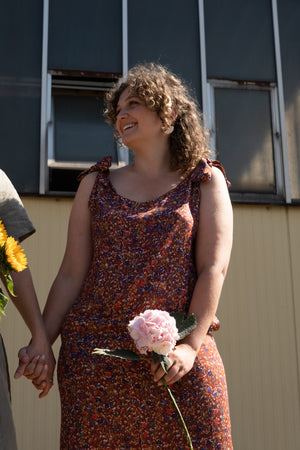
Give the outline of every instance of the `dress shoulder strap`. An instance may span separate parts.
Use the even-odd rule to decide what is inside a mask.
[[[103,158],[95,164],[88,169],[87,169],[80,173],[78,177],[77,176],[78,181],[80,181],[87,175],[94,172],[99,172],[100,177],[104,179],[108,177],[110,166],[111,168],[111,162],[112,158],[109,156]]]
[[[200,161],[192,173],[191,180],[197,182],[206,182],[211,180],[212,167],[217,167],[223,174],[225,178],[228,187],[230,187],[230,183],[227,178],[226,175],[224,168],[220,162],[216,160],[205,159],[201,159]]]

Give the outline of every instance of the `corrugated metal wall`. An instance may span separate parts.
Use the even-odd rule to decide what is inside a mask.
[[[296,450],[300,448],[300,406],[299,402],[300,344],[300,238],[299,234],[300,208],[234,205],[235,224],[234,243],[232,258],[219,309],[219,316],[222,326],[216,337],[226,368],[229,389],[234,443],[236,450]],[[41,305],[45,302],[48,290],[56,274],[64,251],[68,218],[72,199],[27,198],[24,203],[38,231],[24,243]],[[13,410],[20,450],[54,450],[59,448],[60,409],[57,382],[46,399],[38,400],[36,391],[26,379],[12,381]],[[17,350],[28,341],[29,335],[23,323],[13,307],[9,305],[6,318],[2,319],[1,328],[6,344],[12,375],[17,363]]]

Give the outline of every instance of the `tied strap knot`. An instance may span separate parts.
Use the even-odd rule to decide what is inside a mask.
[[[102,179],[101,181],[105,184],[107,184],[108,180],[109,169],[110,169],[112,160],[111,156],[108,156],[103,158],[89,168],[80,173],[78,177],[77,178],[78,181],[80,181],[87,175],[94,172],[98,172],[102,175]]]

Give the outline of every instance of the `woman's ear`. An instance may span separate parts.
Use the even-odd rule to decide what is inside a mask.
[[[172,124],[174,124],[178,116],[178,112],[176,108],[175,107],[171,109],[173,110],[172,115],[171,117],[172,119],[172,122],[171,120]]]
[[[166,135],[169,135],[173,133],[174,129],[174,126],[172,125],[170,125],[169,128],[164,131],[165,136]]]
[[[172,113],[171,118],[170,125],[168,129],[163,132],[167,135],[168,135],[172,134],[174,130],[174,124],[178,115],[176,107],[175,109],[174,107]]]

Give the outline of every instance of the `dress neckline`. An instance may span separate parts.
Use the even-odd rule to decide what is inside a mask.
[[[78,180],[81,181],[83,177],[90,173],[98,171],[98,180],[105,186],[109,188],[111,192],[117,199],[122,200],[124,204],[132,205],[139,207],[153,205],[172,195],[180,189],[186,182],[206,182],[211,180],[212,167],[216,167],[221,170],[225,178],[228,188],[230,184],[226,177],[224,169],[222,165],[219,161],[202,158],[193,170],[189,173],[174,187],[154,199],[140,202],[121,195],[116,190],[109,177],[112,157],[108,156],[103,158],[95,164],[83,172],[78,176]]]
[[[118,193],[115,188],[111,182],[109,175],[110,174],[110,170],[109,169],[106,173],[106,178],[107,184],[114,195],[116,197],[123,201],[125,203],[138,206],[142,206],[151,205],[160,202],[166,198],[167,197],[171,195],[185,182],[189,179],[190,175],[190,174],[185,177],[181,180],[179,181],[177,185],[170,189],[166,192],[154,199],[143,201],[139,201],[131,199]]]

